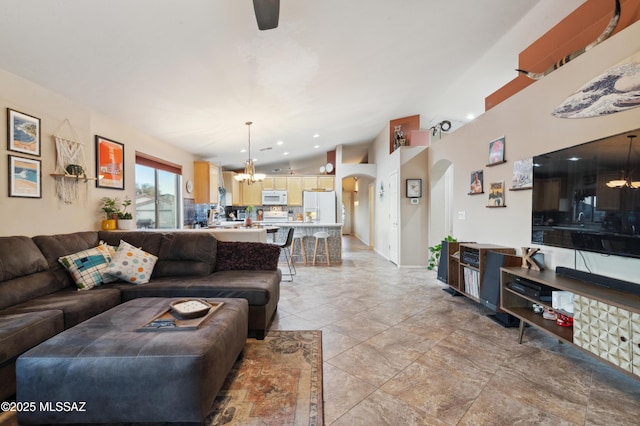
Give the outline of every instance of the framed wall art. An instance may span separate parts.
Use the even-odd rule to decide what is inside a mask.
[[[125,159],[124,154],[124,144],[97,135],[95,136],[96,146],[96,171],[97,177],[96,186],[99,187],[124,190],[125,175],[124,174]]]
[[[41,132],[40,119],[11,109],[7,109],[8,149],[14,151],[36,156],[40,156],[41,140]]]
[[[489,162],[486,166],[492,166],[500,164],[505,162],[504,156],[505,146],[505,138],[504,136],[490,142],[489,147]]]
[[[406,179],[406,198],[418,198],[422,197],[422,179]]]
[[[504,181],[499,181],[497,182],[491,182],[489,188],[488,204],[487,207],[506,207],[505,202],[504,185]]]
[[[512,185],[511,189],[516,190],[531,189],[533,186],[533,158],[531,157],[526,159],[522,160],[515,161],[513,165],[513,172]]]
[[[9,197],[41,198],[41,162],[38,160],[9,155]]]
[[[483,170],[477,170],[471,173],[470,182],[470,186],[469,195],[479,194],[483,194]]]

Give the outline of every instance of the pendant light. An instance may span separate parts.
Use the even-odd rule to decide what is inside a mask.
[[[245,123],[248,128],[248,158],[245,163],[244,173],[239,173],[234,176],[237,181],[242,182],[247,182],[248,186],[256,182],[264,180],[267,175],[259,173],[257,175],[255,172],[255,166],[254,161],[251,157],[251,144],[250,127],[252,124],[251,120]]]

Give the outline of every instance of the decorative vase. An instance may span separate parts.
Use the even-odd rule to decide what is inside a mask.
[[[117,224],[118,229],[121,230],[130,230],[132,227],[133,223],[133,219],[118,219]]]
[[[113,219],[104,219],[106,220],[102,220],[102,230],[113,230],[117,229],[117,220]]]
[[[251,227],[252,225],[252,219],[249,217],[248,216],[245,220],[244,225],[247,227]]]

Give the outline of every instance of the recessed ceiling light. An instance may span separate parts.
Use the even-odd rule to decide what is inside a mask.
[[[471,114],[468,114],[466,118],[469,120],[471,120],[475,119],[475,115],[470,113]]]
[[[289,152],[284,152],[283,155],[285,155],[285,156],[289,154]]]
[[[317,133],[313,135],[314,138],[318,138],[321,136]]]
[[[285,143],[281,140],[279,141],[277,141],[277,145],[282,145]]]
[[[244,148],[239,151],[242,153],[246,152],[246,148],[245,150]]]
[[[317,149],[320,147],[319,145],[315,145],[314,148]]]

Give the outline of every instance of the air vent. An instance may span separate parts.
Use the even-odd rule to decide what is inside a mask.
[[[274,173],[278,173],[281,172],[281,168],[274,168],[276,169],[272,169],[273,174]]]
[[[261,152],[270,150],[273,148],[271,147],[268,147],[260,149]]]

